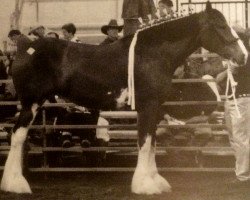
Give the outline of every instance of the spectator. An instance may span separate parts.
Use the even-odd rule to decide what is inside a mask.
[[[46,35],[46,37],[54,38],[59,39],[59,35],[55,32],[48,32]]]
[[[14,30],[16,29],[12,30],[8,33],[8,38],[16,44],[17,42],[18,37],[22,34],[21,33],[19,30]]]
[[[170,17],[173,17],[173,2],[170,0],[161,0],[158,2],[159,10],[160,17],[167,17],[167,15],[170,15]]]
[[[32,35],[36,37],[37,38],[41,38],[45,36],[45,27],[41,25],[37,26],[35,26],[31,28],[28,34],[28,35]]]
[[[119,39],[119,37],[118,33],[122,31],[123,27],[124,26],[118,26],[117,21],[115,19],[111,19],[113,20],[110,20],[109,24],[107,25],[102,26],[101,29],[102,33],[103,33],[108,36],[106,38],[101,44],[102,45],[109,44],[114,42],[115,41]]]
[[[155,18],[156,10],[156,8],[153,0],[124,0],[123,3],[122,17],[124,20],[124,36],[130,35],[135,33],[138,28],[139,28],[140,24],[138,18],[142,18],[143,22],[146,23],[148,22],[148,15],[150,15],[154,18]]]
[[[77,37],[76,35],[75,37],[76,29],[76,28],[74,24],[73,23],[69,23],[62,26],[62,32],[65,40],[69,40],[68,41],[80,43],[81,42]]]
[[[3,54],[1,50],[0,51],[0,80],[2,80],[7,79],[7,75],[4,62],[5,60],[4,54]],[[7,84],[3,83],[0,83],[0,96],[1,100],[4,95],[5,93],[5,85]]]

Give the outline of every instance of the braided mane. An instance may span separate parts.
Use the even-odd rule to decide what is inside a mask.
[[[198,32],[199,28],[198,15],[199,17],[200,13],[196,13],[188,16],[187,16],[171,19],[162,20],[146,26],[139,30],[138,38],[138,42],[147,43],[156,43],[164,41],[170,41],[174,42],[186,37],[186,36],[194,34]]]

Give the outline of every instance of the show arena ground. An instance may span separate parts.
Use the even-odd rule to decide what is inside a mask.
[[[188,173],[180,172],[182,173],[165,173],[163,174],[172,186],[173,190],[172,193],[166,193],[161,195],[147,196],[141,196],[130,193],[130,186],[132,175],[132,173],[99,173],[81,174],[77,173],[73,174],[49,174],[46,180],[43,175],[36,175],[32,174],[32,177],[28,178],[32,187],[33,193],[32,195],[20,195],[0,192],[0,199],[3,200],[52,200],[246,200],[250,199],[250,183],[248,186],[230,187],[227,183],[234,177],[234,173],[200,173],[196,172],[192,173],[188,172]]]

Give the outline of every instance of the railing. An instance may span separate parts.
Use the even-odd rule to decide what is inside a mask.
[[[50,152],[91,152],[114,151],[120,152],[137,151],[137,147],[95,147],[83,148],[79,146],[70,148],[54,147],[47,147],[46,135],[49,134],[48,130],[53,129],[87,129],[107,128],[113,130],[109,130],[110,137],[114,139],[120,138],[129,139],[135,139],[137,135],[137,130],[126,130],[131,128],[136,129],[138,125],[117,124],[101,126],[95,125],[50,125],[46,124],[46,117],[45,110],[43,110],[43,117],[42,124],[38,125],[31,125],[30,128],[33,129],[38,129],[42,130],[43,138],[43,147],[36,147],[31,149],[30,153],[35,154],[43,154],[44,158],[43,160],[42,167],[36,168],[32,168],[31,171],[38,172],[45,172],[68,171],[90,171],[94,172],[99,171],[120,171],[118,172],[127,171],[131,171],[135,168],[108,167],[110,168],[57,168],[49,168],[47,160],[47,154]],[[216,151],[227,152],[224,154],[232,154],[232,151],[230,147],[186,147],[188,146],[176,147],[169,146],[167,147],[157,147],[157,151],[163,151],[165,152],[178,150],[187,151],[191,151],[195,153],[195,155],[201,155],[201,151]],[[200,166],[191,168],[182,167],[172,168],[160,168],[160,171],[231,171],[234,169],[228,168],[205,168]],[[133,111],[110,111],[112,112],[106,111],[99,114],[105,118],[137,118],[137,113]],[[167,128],[195,128],[202,127],[219,128],[224,129],[226,128],[224,124],[197,124],[175,125],[160,124],[156,127]],[[162,105],[197,105],[201,104],[206,105],[210,105],[223,104],[223,102],[211,101],[183,101],[179,102],[166,102]],[[214,80],[190,79],[185,80],[181,79],[173,79],[173,83],[194,82],[208,82]],[[44,107],[73,106],[76,104],[70,103],[45,103]],[[9,105],[18,105],[21,103],[18,101],[14,101],[12,102],[0,102],[0,106]],[[10,147],[8,146],[0,146],[0,154],[7,154]],[[15,124],[1,123],[0,126],[3,127],[13,127]],[[1,80],[0,83],[9,83],[9,80]],[[123,128],[124,130],[116,130],[119,128]],[[4,169],[1,166],[0,169]]]
[[[240,23],[240,25],[246,28],[248,28],[248,20],[249,22],[248,15],[249,1],[247,0],[240,0],[236,1],[211,1],[213,7],[217,9],[223,13],[227,20],[231,25],[235,23],[236,22]],[[198,12],[204,10],[206,7],[206,1],[189,0],[188,2],[181,2],[180,4],[183,8],[188,9],[189,5],[193,5],[194,12]]]

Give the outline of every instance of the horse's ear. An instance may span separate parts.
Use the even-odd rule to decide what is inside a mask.
[[[206,5],[206,11],[208,11],[208,12],[212,10],[212,6],[209,0],[208,2],[207,0]]]

